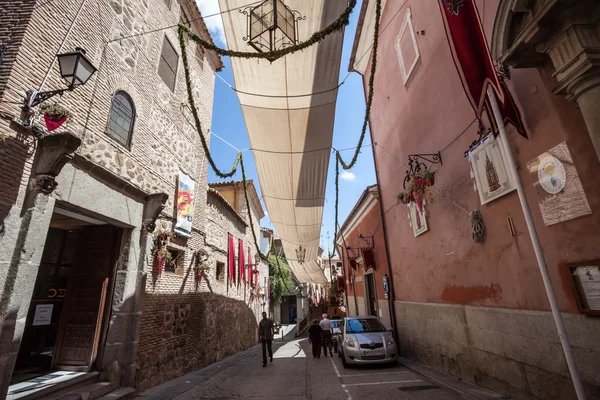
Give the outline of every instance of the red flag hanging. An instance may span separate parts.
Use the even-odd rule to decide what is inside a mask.
[[[492,85],[498,97],[502,113],[505,120],[513,124],[521,135],[527,138],[517,107],[509,93],[507,87],[501,83],[495,70],[477,8],[474,0],[438,0],[442,14],[448,40],[456,67],[461,78],[465,92],[476,114],[477,118],[481,118],[482,111],[485,106],[486,94],[488,84]]]
[[[345,290],[345,284],[344,279],[342,276],[338,276],[337,279],[338,289],[340,292],[344,292]]]
[[[238,280],[238,284],[241,284],[244,280],[245,272],[244,274],[245,268],[244,251],[244,247],[243,240],[240,239],[238,243],[238,252],[239,256],[238,263],[239,276]]]
[[[235,256],[234,239],[232,234],[228,234],[228,261],[229,281],[230,285],[236,284],[235,283]]]
[[[373,249],[369,248],[363,248],[362,251],[363,257],[363,261],[365,268],[366,269],[371,268],[375,269],[376,268]]]
[[[246,282],[251,284],[252,280],[252,268],[248,268],[248,273],[246,277]],[[248,247],[248,253],[247,251],[248,257],[248,262],[251,263],[252,263],[251,249],[252,248]]]

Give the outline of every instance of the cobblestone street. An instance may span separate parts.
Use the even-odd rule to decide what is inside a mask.
[[[306,339],[273,343],[274,361],[265,368],[261,367],[261,347],[257,346],[202,369],[149,390],[139,395],[137,400],[150,400],[169,399],[180,400],[203,399],[284,399],[289,400],[312,399],[318,400],[335,399],[359,399],[363,400],[391,398],[396,399],[424,399],[447,400],[472,399],[495,399],[503,397],[480,388],[433,371],[427,368],[407,362],[394,367],[360,368],[344,369],[338,356],[315,358],[305,356],[309,353],[309,345]]]

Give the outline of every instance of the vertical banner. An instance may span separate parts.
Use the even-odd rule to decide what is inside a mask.
[[[232,286],[235,282],[235,253],[234,240],[233,235],[229,233],[228,236],[228,262],[229,282]]]
[[[238,284],[240,284],[245,281],[245,272],[244,274],[245,268],[244,251],[244,247],[243,240],[240,239],[238,243],[238,252],[239,256],[238,263],[239,277]]]
[[[252,283],[252,279],[253,277],[252,272],[254,268],[250,268],[249,267],[248,272],[246,279],[246,282],[251,285]],[[251,251],[250,247],[248,247],[247,258],[249,263],[250,263],[254,262],[250,260],[252,260]],[[254,267],[257,268],[258,266]]]
[[[490,107],[486,102],[486,93],[488,84],[492,86],[498,98],[503,119],[515,126],[519,134],[526,138],[527,136],[517,107],[509,93],[505,83],[498,78],[488,46],[483,27],[481,23],[479,13],[474,0],[438,0],[441,11],[448,40],[454,60],[466,94],[478,118],[480,118],[484,107]]]
[[[190,237],[192,230],[192,219],[194,211],[195,183],[193,179],[188,175],[181,171],[178,178],[177,203],[176,208],[177,212],[176,219],[175,232],[183,236]]]

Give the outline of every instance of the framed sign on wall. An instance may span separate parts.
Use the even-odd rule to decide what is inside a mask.
[[[565,264],[568,269],[572,284],[572,288],[577,302],[578,308],[580,312],[587,315],[600,316],[600,259]]]

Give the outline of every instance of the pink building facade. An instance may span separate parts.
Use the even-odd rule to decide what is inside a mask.
[[[514,398],[565,399],[575,395],[517,193],[510,190],[494,199],[485,196],[494,182],[478,182],[478,173],[487,169],[463,154],[477,137],[478,124],[454,64],[437,1],[383,1],[373,106],[370,127],[393,278],[394,306],[402,355]],[[590,298],[576,288],[576,263],[597,265],[600,257],[600,209],[599,140],[600,96],[597,64],[589,59],[600,49],[599,8],[597,2],[499,1],[476,1],[493,58],[513,66],[508,84],[522,115],[530,140],[520,137],[513,126],[506,127],[519,170],[581,377],[591,397],[600,396],[600,347],[600,319],[583,304]],[[435,186],[431,187],[422,214],[397,201],[411,154],[434,154],[440,152],[443,164],[432,164],[437,173]],[[362,74],[366,94],[371,70],[375,0],[364,0],[349,69]],[[567,188],[555,195],[544,193],[535,174],[544,155],[557,156],[565,168],[564,180],[577,194],[567,195]],[[469,212],[479,210],[486,228],[482,243],[473,243]],[[496,165],[496,173],[502,181],[502,165]],[[497,159],[490,155],[495,164],[502,164],[502,152]]]

